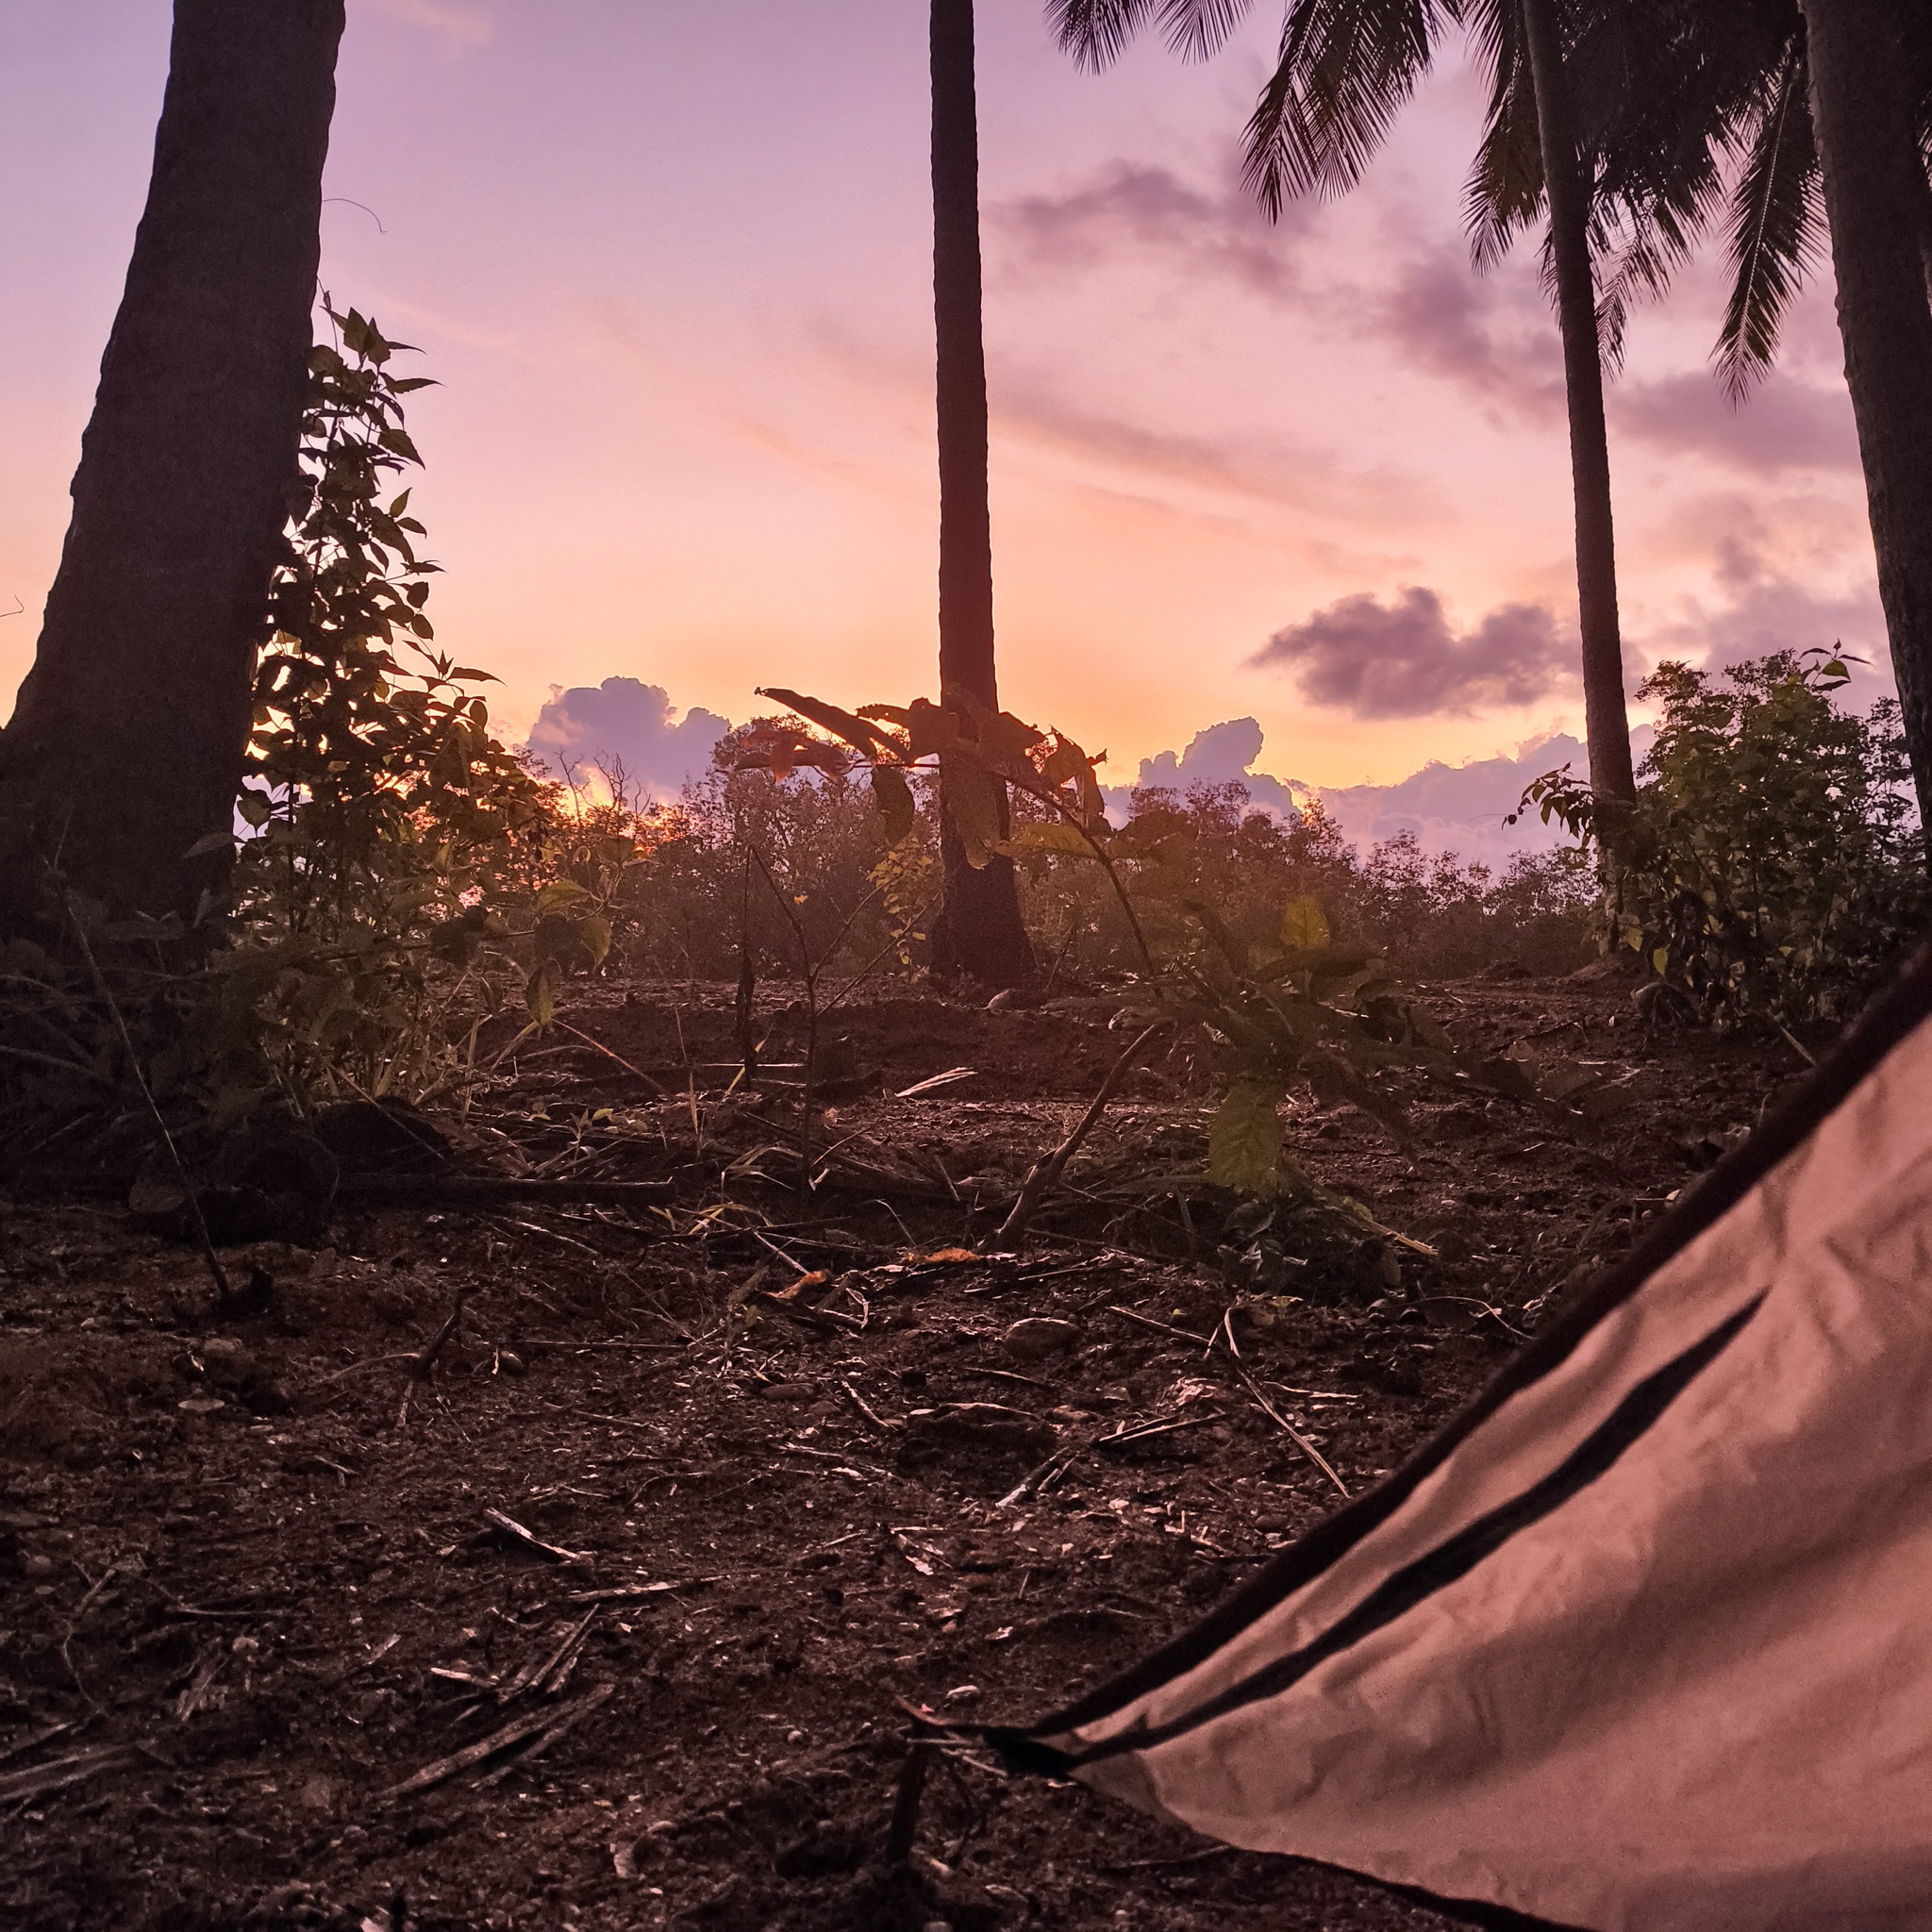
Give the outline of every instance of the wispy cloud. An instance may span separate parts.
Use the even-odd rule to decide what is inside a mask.
[[[400,21],[439,34],[460,46],[481,45],[491,37],[491,24],[486,16],[473,8],[455,4],[453,0],[357,0],[358,4]]]
[[[1890,684],[1890,670],[1885,624],[1874,579],[1824,590],[1795,579],[1771,557],[1769,538],[1732,535],[1720,540],[1711,594],[1685,600],[1674,616],[1647,630],[1642,642],[1654,661],[1673,658],[1717,666],[1762,657],[1773,652],[1840,645],[1868,661],[1874,674],[1869,690]]]
[[[1477,275],[1461,248],[1392,238],[1377,259],[1381,274],[1368,280],[1311,273],[1301,242],[1314,232],[1325,210],[1314,197],[1291,201],[1274,225],[1238,189],[1206,192],[1170,170],[1118,160],[1072,189],[1017,198],[989,209],[988,225],[1009,264],[1036,276],[1154,258],[1164,275],[1193,282],[1208,276],[1270,304],[1387,341],[1413,367],[1448,379],[1492,405],[1535,416],[1560,412],[1563,395],[1559,340],[1541,292],[1520,276]]]
[[[1560,417],[1564,404],[1560,339],[1539,290],[1530,303],[1522,299],[1526,291],[1515,281],[1477,275],[1459,249],[1440,246],[1412,254],[1399,261],[1392,282],[1361,303],[1362,319],[1412,366],[1453,382],[1490,404],[1530,417]]]
[[[1392,517],[1419,508],[1422,493],[1409,479],[1389,471],[1360,469],[1333,450],[1238,436],[1211,436],[1136,423],[1105,411],[1087,408],[1057,392],[1048,382],[996,366],[991,389],[995,428],[1044,446],[1158,479],[1330,516]]]
[[[1307,201],[1291,204],[1279,224],[1271,225],[1248,197],[1236,191],[1207,193],[1166,168],[1117,160],[1082,184],[1058,193],[1036,193],[995,205],[987,211],[988,227],[1014,262],[1032,273],[1091,266],[1126,255],[1161,257],[1164,267],[1219,275],[1274,302],[1292,301],[1306,294],[1289,242],[1315,220],[1319,205]]]
[[[1609,408],[1615,430],[1674,453],[1698,454],[1757,475],[1794,469],[1857,470],[1859,458],[1848,394],[1844,390],[1816,387],[1774,374],[1743,405],[1734,406],[1707,374],[1689,374],[1623,384],[1610,391]]]
[[[1452,629],[1436,591],[1411,586],[1387,606],[1367,592],[1346,597],[1279,631],[1249,660],[1253,665],[1289,669],[1306,699],[1364,720],[1467,715],[1486,708],[1528,705],[1574,678],[1573,651],[1558,636],[1554,615],[1541,605],[1503,605],[1460,636]]]

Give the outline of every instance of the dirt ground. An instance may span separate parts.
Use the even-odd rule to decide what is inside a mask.
[[[909,1874],[880,1862],[911,1704],[998,1721],[1039,1718],[1168,1637],[1341,1500],[1392,1468],[1481,1384],[1550,1307],[1754,1123],[1795,1053],[1649,1024],[1623,980],[1492,977],[1425,993],[1461,1042],[1580,1061],[1607,1102],[1594,1123],[1414,1085],[1412,1150],[1355,1111],[1294,1103],[1293,1135],[1316,1175],[1433,1253],[1241,1204],[1198,1183],[1214,1089],[1203,1049],[1178,1043],[1130,1082],[1019,1247],[978,1257],[1030,1163],[1066,1133],[1125,1039],[1105,989],[1007,1012],[911,991],[844,1008],[827,1021],[812,1097],[810,1191],[799,1189],[803,1008],[766,999],[759,1082],[734,1092],[731,988],[600,988],[460,1119],[346,1120],[344,1172],[443,1160],[469,1174],[666,1183],[662,1200],[339,1208],[319,1236],[227,1249],[224,1263],[257,1312],[221,1321],[194,1250],[135,1226],[121,1204],[15,1195],[0,1224],[0,1922],[12,1928],[446,1927],[975,1928],[1377,1928],[1443,1924],[1337,1874],[1193,1840],[1068,1787],[1005,1777],[989,1759],[947,1759],[930,1779]]]

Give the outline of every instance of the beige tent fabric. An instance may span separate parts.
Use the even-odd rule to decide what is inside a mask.
[[[1076,1771],[1086,1782],[1235,1844],[1315,1857],[1450,1899],[1485,1901],[1593,1932],[1932,1927],[1932,1021],[1914,1028],[1792,1154],[1597,1324],[1561,1365],[1506,1400],[1381,1525],[1201,1663],[1110,1715],[1046,1740],[1074,1755],[1103,1746]],[[1331,1627],[1390,1576],[1548,1474],[1648,1376],[1737,1316],[1743,1324],[1607,1471],[1443,1587],[1280,1691],[1191,1723],[1189,1715]]]

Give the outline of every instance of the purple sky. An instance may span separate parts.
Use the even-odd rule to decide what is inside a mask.
[[[502,719],[521,734],[556,687],[635,678],[687,707],[744,718],[758,682],[792,683],[845,703],[905,698],[932,687],[936,483],[932,445],[924,9],[916,0],[351,0],[325,221],[325,283],[428,354],[411,425],[431,466],[415,498],[447,574],[431,603],[443,640],[503,675]],[[1117,778],[1221,720],[1254,716],[1266,735],[1259,769],[1327,787],[1390,780],[1578,729],[1567,456],[1555,330],[1526,249],[1487,279],[1469,269],[1457,208],[1481,102],[1459,60],[1431,80],[1359,192],[1265,227],[1239,196],[1235,139],[1265,70],[1278,14],[1267,0],[1218,61],[1184,68],[1153,41],[1104,77],[1081,75],[1049,43],[1038,0],[980,0],[980,79],[998,608],[1005,701],[1112,753]],[[1610,408],[1625,624],[1633,676],[1663,654],[1727,657],[1837,640],[1883,663],[1868,532],[1827,285],[1800,303],[1779,375],[1735,413],[1707,371],[1722,289],[1700,269],[1663,308],[1639,312]],[[25,670],[66,519],[66,488],[142,196],[167,50],[166,0],[92,0],[0,10],[0,249],[9,291],[0,320],[0,676]]]

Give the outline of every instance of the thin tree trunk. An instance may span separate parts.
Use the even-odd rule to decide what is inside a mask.
[[[193,916],[203,889],[220,884],[222,857],[184,858],[195,841],[230,826],[249,732],[254,656],[263,634],[268,588],[294,483],[319,251],[319,213],[344,0],[178,0],[150,186],[73,488],[74,511],[35,657],[0,744],[0,805],[8,833],[0,926],[29,922],[35,874],[50,857],[75,887],[118,909]]]
[[[983,336],[973,0],[932,0],[930,21],[938,438],[941,493],[940,570],[940,668],[942,704],[950,693],[964,692],[990,709],[997,709],[988,476],[989,437]],[[1010,859],[998,856],[975,869],[942,814],[943,902],[933,931],[934,971],[946,979],[964,973],[994,986],[1013,986],[1025,976],[1031,962]]]
[[[1572,459],[1582,666],[1591,786],[1600,797],[1626,802],[1635,796],[1619,619],[1611,494],[1602,364],[1589,234],[1589,195],[1578,158],[1554,0],[1522,0],[1522,15],[1530,59],[1547,195],[1564,360]]]
[[[1925,275],[1926,187],[1924,160],[1914,137],[1895,16],[1886,0],[1802,0],[1807,38],[1813,115],[1837,285],[1837,307],[1866,484],[1879,585],[1921,817],[1932,850],[1932,310]]]

